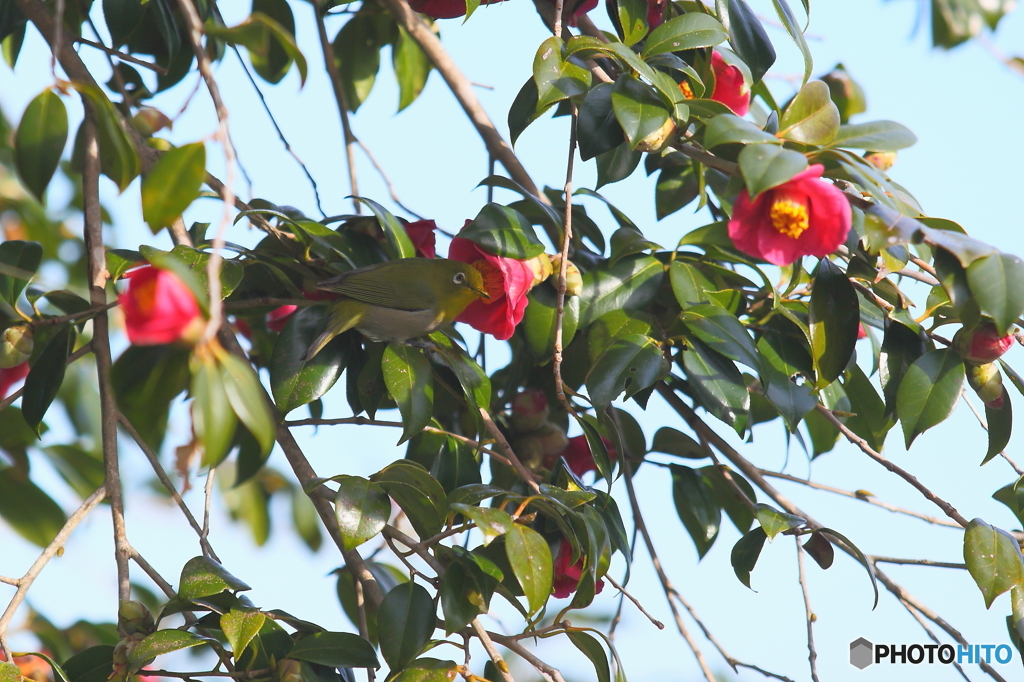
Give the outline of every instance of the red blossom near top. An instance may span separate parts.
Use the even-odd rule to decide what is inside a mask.
[[[10,368],[0,368],[0,400],[6,398],[9,390],[16,384],[26,377],[29,371],[29,365],[27,361]]]
[[[729,235],[737,249],[747,254],[780,266],[789,264],[802,256],[809,255],[821,258],[829,255],[844,243],[851,226],[851,209],[842,192],[832,185],[820,180],[824,165],[814,164],[781,185],[763,192],[751,201],[746,188],[738,195],[728,227]]]
[[[563,538],[560,544],[553,566],[553,575],[552,592],[554,597],[559,599],[569,597],[577,588],[583,573],[584,561],[584,555],[580,557],[575,563],[571,563],[572,559],[572,547],[570,542]],[[604,582],[599,579],[596,584],[595,594],[599,594],[603,590]]]
[[[490,334],[498,340],[507,340],[513,335],[515,328],[523,318],[528,301],[527,296],[534,278],[531,268],[522,260],[493,255],[468,239],[456,237],[451,242],[448,257],[471,265],[481,273],[490,300],[479,299],[472,302],[455,320],[471,325],[479,331]]]
[[[124,312],[127,332],[130,342],[135,345],[155,345],[172,343],[179,340],[196,341],[202,328],[203,321],[197,301],[191,290],[174,274],[148,265],[127,273],[128,289],[118,297],[120,306]]]
[[[727,106],[738,116],[744,116],[748,113],[750,100],[750,90],[744,79],[742,71],[738,67],[728,64],[718,51],[712,51],[711,64],[715,82],[710,98]]]
[[[954,348],[966,361],[978,364],[984,364],[993,362],[1007,352],[1014,342],[1015,336],[1011,334],[1000,336],[994,324],[989,322],[968,331],[963,328],[957,332],[953,339]]]
[[[566,448],[560,454],[565,460],[568,467],[577,477],[581,477],[588,472],[597,470],[591,449],[585,435],[581,435],[569,439]],[[602,438],[610,459],[616,459],[618,454],[609,440]],[[555,458],[550,462],[544,464],[549,468],[553,466]]]
[[[438,228],[434,220],[420,220],[408,223],[404,226],[407,233],[416,250],[416,255],[426,258],[436,258],[435,241],[435,230]]]
[[[461,17],[467,13],[466,0],[410,0],[409,4],[412,9],[419,13],[424,14],[434,19],[444,19]],[[498,2],[503,0],[481,0],[480,5],[490,4],[493,2]]]

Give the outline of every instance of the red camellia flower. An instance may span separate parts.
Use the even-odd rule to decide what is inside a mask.
[[[742,71],[738,67],[726,63],[725,59],[716,51],[712,51],[711,64],[715,82],[710,98],[727,106],[738,116],[745,116],[749,110],[750,96],[750,90],[744,79]]]
[[[860,323],[858,329],[857,339],[860,340],[868,337],[867,331],[863,323]]]
[[[10,368],[0,368],[0,400],[6,398],[10,389],[16,384],[26,377],[29,371],[29,365],[27,361]]]
[[[470,240],[457,237],[452,240],[449,250],[449,258],[470,264],[482,274],[485,288],[490,296],[489,300],[478,299],[470,304],[456,319],[470,325],[479,331],[490,334],[499,340],[507,340],[513,335],[515,328],[523,318],[528,301],[527,296],[534,279],[533,271],[524,261],[490,254]]]
[[[410,0],[409,5],[415,11],[435,19],[457,18],[465,15],[467,10],[465,0]],[[481,5],[490,4],[493,2],[498,2],[503,0],[481,0]]]
[[[290,304],[281,306],[266,314],[265,322],[267,329],[274,332],[281,332],[298,309],[297,305]],[[303,297],[310,301],[323,300],[332,300],[338,297],[335,293],[320,290],[308,291],[303,290]]]
[[[203,321],[198,304],[191,290],[174,274],[148,265],[127,273],[128,289],[117,297],[125,315],[127,332],[130,342],[135,345],[154,345],[172,343],[179,340],[195,342],[202,330]]]
[[[436,258],[435,241],[435,230],[438,228],[434,220],[421,220],[406,224],[405,229],[416,250],[416,255],[426,258]]]
[[[777,265],[787,265],[804,255],[824,257],[832,253],[845,241],[851,226],[851,208],[840,190],[820,180],[824,166],[816,163],[780,186],[764,191],[752,201],[746,189],[742,190],[737,198],[728,228],[730,238],[738,249],[750,255]]]
[[[578,584],[583,573],[584,557],[580,556],[575,564],[571,564],[572,558],[572,545],[563,538],[559,546],[558,552],[553,565],[553,585],[552,593],[555,598],[566,598],[576,591]],[[603,590],[604,582],[599,579],[596,584],[595,594],[599,594]]]
[[[581,477],[588,472],[597,470],[589,443],[583,434],[569,439],[568,445],[560,455],[564,458],[568,467],[576,476]],[[611,459],[616,459],[618,454],[611,442],[602,437],[605,446]],[[548,466],[548,468],[554,464],[553,460]]]
[[[987,322],[969,331],[963,328],[956,333],[953,339],[954,348],[966,361],[977,364],[984,364],[993,362],[1007,352],[1014,342],[1013,334],[1000,336],[994,324]]]

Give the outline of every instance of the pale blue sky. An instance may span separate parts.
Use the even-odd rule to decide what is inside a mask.
[[[925,30],[914,34],[916,2],[817,2],[808,32],[818,75],[841,60],[866,91],[870,109],[856,120],[893,119],[910,127],[921,141],[901,154],[891,176],[914,193],[929,215],[957,220],[973,235],[1012,253],[1024,253],[1019,212],[1024,82],[974,43],[949,53],[930,51]],[[798,680],[808,679],[805,627],[792,541],[784,537],[764,549],[749,591],[733,577],[728,554],[739,535],[727,522],[711,552],[698,564],[692,543],[674,514],[666,471],[645,466],[637,477],[642,504],[659,553],[672,579],[731,655]],[[488,171],[481,143],[439,76],[432,75],[420,100],[396,116],[397,91],[386,54],[374,93],[352,121],[356,134],[374,151],[406,205],[454,231],[486,201],[484,190],[472,190]],[[848,643],[861,635],[875,642],[928,642],[920,628],[886,591],[874,612],[866,573],[842,554],[827,573],[809,565],[820,677],[825,680],[959,679],[949,667],[873,668],[857,673],[847,663]],[[212,542],[228,568],[253,586],[252,600],[337,629],[352,629],[337,605],[329,572],[340,563],[331,546],[313,556],[291,536],[285,506],[274,505],[276,529],[266,547],[253,549],[246,531],[215,509]],[[897,426],[884,451],[965,514],[1008,528],[1016,523],[1007,510],[988,496],[1014,476],[1000,459],[979,469],[986,437],[963,405],[947,423],[921,437],[907,454]],[[495,87],[475,91],[502,131],[508,106],[529,74],[535,48],[547,35],[529,2],[517,0],[481,9],[465,27],[457,20],[440,22],[444,43],[471,81]],[[301,48],[310,62],[310,79],[300,92],[296,75],[265,91],[280,123],[319,183],[328,215],[350,210],[337,109],[329,93],[306,2],[294,2]],[[110,619],[115,599],[109,523],[102,508],[80,528],[32,589],[29,601],[61,625],[79,618]],[[961,561],[961,533],[780,481],[780,491],[873,554]],[[281,146],[232,54],[217,69],[240,155],[254,182],[253,194],[315,213],[310,186]],[[757,464],[848,489],[868,489],[883,500],[937,516],[940,511],[845,442],[810,466],[795,444],[787,459],[782,426],[775,423],[756,428],[754,444],[742,444],[724,427],[721,433]],[[693,657],[676,632],[645,551],[639,547],[630,589],[668,629],[659,632],[628,604],[616,643],[632,679],[699,679]],[[887,572],[976,643],[1006,643],[1007,596],[999,598],[989,613],[965,571],[893,566]],[[131,541],[171,580],[199,547],[182,518],[145,490],[146,464],[129,445],[124,450]],[[400,454],[395,432],[354,426],[303,431],[302,442],[319,474],[370,474]],[[653,210],[653,180],[638,172],[632,179],[600,190],[656,241],[669,245],[708,219],[686,209],[658,223]],[[538,183],[559,186],[564,180],[567,119],[542,119],[521,135],[517,152]],[[30,32],[16,72],[0,66],[0,107],[15,122],[31,97],[50,83],[49,59],[37,34]],[[126,248],[151,240],[138,209],[137,183],[119,197],[108,182],[103,193],[117,220],[110,241]],[[801,68],[799,54],[781,29],[768,28],[780,57],[767,79],[778,100],[786,99]],[[188,113],[179,119],[170,138],[177,144],[210,138],[216,125],[206,92],[201,89]],[[37,551],[0,524],[0,574],[19,575]],[[575,680],[591,679],[592,671],[565,640],[544,640],[539,651]],[[1024,51],[1024,12],[1007,17],[994,41],[1005,53]],[[387,192],[365,157],[359,156],[360,192],[387,204]],[[650,436],[658,426],[681,424],[656,398],[645,414],[631,406]],[[172,115],[193,87],[192,77],[153,103]],[[217,222],[220,205],[202,201],[185,218]],[[593,187],[596,175],[593,162],[577,163],[576,187]],[[726,666],[690,620],[686,621],[717,672]],[[350,413],[340,390],[324,401],[330,417]],[[223,2],[229,25],[246,16],[248,2]],[[184,421],[177,419],[168,438],[168,449],[186,441]],[[613,589],[606,589],[592,609],[606,614],[614,609]],[[45,485],[57,478],[37,457],[33,474]],[[210,144],[210,171],[223,178],[221,153]],[[104,61],[83,47],[90,64],[106,79]],[[763,16],[774,18],[770,1],[751,3]],[[240,226],[232,240],[250,242],[257,237]],[[519,625],[508,609],[499,612],[509,630]],[[590,212],[608,229],[607,215],[596,203]],[[629,507],[620,482],[615,491],[625,515]],[[64,489],[58,497],[69,510],[77,503]],[[1007,451],[1022,461],[1017,435]],[[1005,677],[1019,676],[1017,653]],[[433,652],[458,659],[460,653],[450,648]],[[1020,364],[1024,356],[1017,348],[1007,358]],[[272,464],[284,470],[286,462],[275,452]],[[736,679],[760,680],[760,674],[745,672]],[[69,98],[73,121],[81,108]],[[976,668],[967,670],[972,680],[984,677]],[[535,677],[519,667],[519,681]],[[926,292],[910,289],[921,305]],[[343,20],[331,19],[332,36]],[[0,603],[11,589],[0,585]],[[601,8],[592,14],[606,25]]]

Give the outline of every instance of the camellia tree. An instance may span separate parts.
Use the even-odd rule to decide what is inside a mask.
[[[390,46],[402,109],[417,99],[433,69],[446,82],[505,174],[482,181],[520,196],[512,203],[487,202],[438,255],[433,220],[408,221],[352,188],[355,214],[313,219],[281,195],[240,200],[234,188],[237,166],[215,68],[227,51],[245,50],[251,70],[270,85],[309,67],[294,39],[296,20],[286,0],[254,0],[247,20],[229,27],[211,0],[102,0],[0,0],[0,37],[8,64],[16,63],[26,31],[38,31],[53,50],[57,82],[32,100],[15,127],[0,116],[0,331],[0,518],[43,551],[21,577],[0,577],[14,592],[0,618],[0,681],[29,677],[82,682],[132,678],[163,654],[199,646],[217,660],[213,671],[160,671],[170,677],[331,682],[385,669],[394,681],[513,680],[506,657],[518,658],[547,680],[563,678],[527,645],[531,637],[561,638],[591,660],[597,680],[625,679],[609,633],[568,619],[609,587],[624,595],[636,543],[651,555],[681,635],[714,680],[676,608],[689,608],[663,571],[638,505],[632,477],[653,452],[670,459],[672,505],[701,557],[716,543],[724,513],[743,535],[729,554],[737,578],[746,586],[768,539],[795,537],[803,582],[803,555],[828,570],[837,549],[861,564],[878,600],[880,585],[962,645],[965,637],[880,570],[879,559],[847,538],[856,529],[826,527],[775,490],[769,476],[708,425],[714,419],[745,437],[756,424],[778,420],[817,457],[844,439],[914,488],[963,531],[963,560],[987,604],[1011,591],[1010,638],[1019,646],[1024,627],[1024,537],[962,514],[879,451],[897,423],[907,446],[949,416],[963,394],[984,402],[988,462],[1004,454],[1012,429],[1010,390],[1024,391],[1024,380],[1003,359],[1024,309],[1024,262],[968,236],[954,221],[925,216],[912,195],[888,174],[897,151],[916,142],[913,133],[894,121],[848,122],[865,109],[861,89],[841,66],[815,80],[803,23],[785,0],[772,3],[806,65],[795,97],[778,101],[763,79],[776,54],[758,15],[742,0],[608,0],[613,33],[594,26],[595,1],[534,0],[552,35],[541,43],[508,115],[509,143],[501,137],[439,39],[436,19],[467,17],[447,30],[471,31],[479,0],[319,0],[313,13],[351,164],[355,141],[349,118],[370,93],[384,46]],[[248,495],[265,509],[271,491],[290,490],[299,536],[316,549],[324,531],[343,559],[336,590],[357,634],[333,631],[246,598],[245,567],[222,566],[208,538],[213,471],[234,472],[230,495]],[[111,623],[80,623],[62,630],[33,615],[40,652],[13,652],[8,628],[36,578],[80,522],[104,501],[112,512],[119,604],[110,604]],[[200,555],[185,561],[175,585],[134,550],[125,529],[118,433],[135,443],[199,537]],[[650,241],[624,208],[607,204],[615,225],[602,229],[580,203],[606,201],[592,189],[573,189],[573,163],[596,158],[600,185],[624,180],[642,164],[658,177],[655,201],[659,218],[688,207],[707,210],[712,221],[665,246]],[[291,432],[298,426],[336,423],[399,428],[407,454],[369,477],[313,469]],[[209,175],[204,141],[174,147],[160,134],[171,121],[156,105],[196,70],[215,104],[226,178]],[[551,113],[571,120],[565,188],[539,190],[509,146],[533,121]],[[136,195],[152,234],[168,231],[174,248],[107,249],[99,184],[109,182]],[[1010,3],[932,2],[933,42],[949,48],[998,23]],[[34,458],[47,458],[84,501],[70,516],[29,475]],[[173,407],[185,402],[193,438],[176,453],[177,485],[159,457]],[[37,446],[55,402],[61,403],[77,433],[66,445]],[[207,470],[207,516],[197,520],[175,487]],[[520,615],[516,634],[488,631],[481,620],[500,599]],[[220,221],[186,225],[180,216],[201,195],[220,198]],[[634,415],[663,400],[679,419],[647,435]],[[508,343],[509,364],[485,372],[483,334]],[[65,207],[46,205],[47,188],[58,169],[76,189]],[[129,347],[113,358],[108,315],[122,313]],[[325,418],[321,397],[343,391],[353,415]],[[994,493],[1024,523],[1020,480]],[[76,49],[98,49],[110,57],[108,74],[88,69]],[[64,267],[66,289],[40,288],[40,267]],[[231,241],[243,221],[264,233],[252,249]],[[68,99],[84,104],[67,160]],[[132,571],[147,574],[165,595],[132,592]],[[928,295],[924,314],[911,315],[907,283]],[[276,443],[288,461],[288,475],[264,466]],[[460,663],[433,649],[444,642],[465,649]],[[730,666],[789,680],[719,652]],[[82,238],[65,229],[64,215],[82,214]],[[348,17],[332,39],[324,17]],[[626,575],[608,572],[616,556]]]

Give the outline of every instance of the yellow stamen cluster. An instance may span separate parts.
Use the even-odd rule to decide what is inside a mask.
[[[804,203],[796,201],[790,198],[778,198],[772,204],[769,213],[773,228],[780,233],[794,239],[798,238],[809,226],[809,219],[807,207]]]

